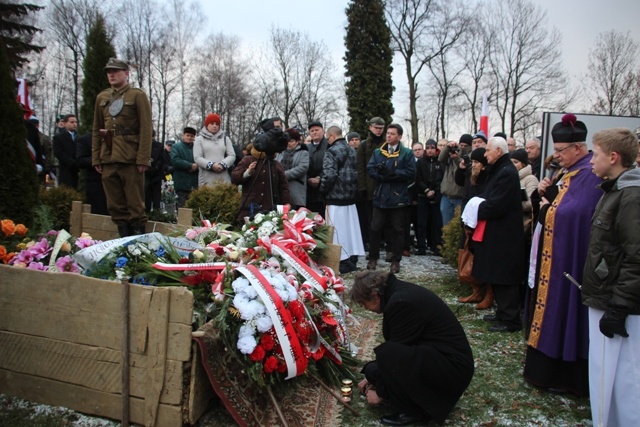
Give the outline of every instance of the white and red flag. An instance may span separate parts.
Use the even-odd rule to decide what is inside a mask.
[[[28,84],[27,80],[23,78],[19,78],[17,81],[19,85],[18,89],[17,100],[18,103],[22,104],[23,108],[24,116],[25,120],[27,120],[35,113],[31,107],[32,103],[29,95],[28,88]]]
[[[483,94],[483,98],[481,114],[480,121],[480,130],[482,130],[488,138],[489,132],[489,122],[488,107],[488,103],[486,94],[487,93]]]

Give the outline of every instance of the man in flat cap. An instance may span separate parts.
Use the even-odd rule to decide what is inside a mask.
[[[183,207],[188,197],[193,190],[198,188],[198,177],[199,169],[194,159],[193,150],[196,133],[196,129],[192,127],[185,127],[183,131],[183,137],[181,141],[173,145],[171,152],[171,160],[173,167],[174,188],[177,195],[177,207]]]
[[[586,146],[587,127],[572,114],[567,114],[552,129],[554,148],[553,158],[562,166],[561,174],[553,179],[545,177],[531,196],[532,204],[538,201],[540,210],[531,246],[537,246],[537,257],[531,261],[529,280],[533,286],[527,318],[530,326],[524,372],[525,379],[538,387],[572,392],[577,395],[586,395],[588,391],[588,316],[586,307],[581,304],[581,290],[565,277],[565,272],[581,284],[586,259],[591,221],[596,205],[601,193],[597,186],[602,180],[592,173],[590,161],[592,157]]]
[[[314,120],[308,123],[309,133],[311,137],[311,143],[307,145],[309,156],[309,167],[307,173],[307,188],[306,203],[309,210],[319,213],[324,219],[325,215],[325,206],[324,199],[319,189],[323,167],[324,156],[328,146],[328,142],[325,136],[323,125],[319,120]]]
[[[146,94],[141,90],[130,86],[128,82],[129,72],[129,65],[116,58],[110,58],[105,68],[111,87],[98,94],[96,100],[92,134],[92,164],[102,176],[102,181],[107,199],[108,210],[122,237],[144,233],[146,221],[144,191],[144,174],[150,165],[152,141],[152,120],[150,103]]]

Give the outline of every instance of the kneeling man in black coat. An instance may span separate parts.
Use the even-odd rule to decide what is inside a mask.
[[[474,370],[474,362],[471,348],[461,324],[445,302],[431,291],[417,285],[399,280],[391,273],[367,271],[357,273],[350,295],[352,301],[373,312],[383,314],[383,335],[386,341],[374,349],[376,360],[366,364],[363,370],[366,378],[359,383],[359,390],[366,395],[368,403],[373,404],[388,400],[395,413],[381,418],[381,423],[389,425],[407,425],[418,421],[427,422],[432,419],[442,424],[470,383]]]

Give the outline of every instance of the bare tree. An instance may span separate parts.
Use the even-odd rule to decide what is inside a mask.
[[[139,1],[135,0],[124,0],[117,10],[119,18],[117,22],[120,36],[119,41],[120,49],[126,60],[136,69],[134,75],[137,80],[138,87],[145,89],[152,105],[155,98],[153,91],[152,72],[152,59],[154,52],[158,45],[158,39],[161,33],[161,29],[158,4],[152,0]]]
[[[240,47],[239,37],[218,34],[209,36],[203,44],[208,47],[207,53],[203,54],[195,67],[196,84],[192,93],[192,98],[198,109],[202,122],[207,113],[215,112],[221,115],[224,129],[233,140],[246,140],[246,135],[253,132],[258,118],[253,115],[250,107],[254,100],[249,85],[249,72],[250,68],[246,60],[239,55]]]
[[[453,15],[448,3],[442,0],[391,0],[387,2],[386,13],[390,26],[394,50],[400,53],[404,60],[406,73],[409,89],[409,104],[412,142],[418,142],[418,117],[416,103],[419,97],[418,92],[418,77],[423,69],[427,65],[438,56],[445,53],[455,45],[462,35],[467,25],[464,15]],[[445,101],[441,103],[444,109]]]
[[[488,23],[493,35],[494,43],[490,59],[496,90],[495,106],[500,117],[502,131],[514,135],[518,132],[526,133],[528,129],[536,124],[542,111],[547,108],[554,108],[566,94],[567,82],[561,63],[561,37],[557,29],[547,30],[547,12],[529,0],[514,0],[510,2],[495,0],[491,4]]]
[[[200,2],[196,0],[187,3],[181,0],[171,0],[164,14],[165,20],[171,24],[166,29],[175,47],[174,55],[179,69],[180,109],[180,121],[181,125],[188,123],[190,118],[192,108],[190,103],[187,103],[187,86],[190,81],[193,57],[194,46],[193,42],[203,22],[200,12]]]
[[[63,53],[57,60],[62,61],[71,72],[71,80],[73,91],[73,113],[79,115],[80,88],[82,69],[81,65],[85,55],[85,41],[91,25],[95,18],[97,7],[95,0],[50,0],[51,9],[47,15],[49,19],[48,29],[55,37],[56,42],[63,48]]]
[[[630,37],[629,33],[625,34],[612,30],[598,35],[594,47],[589,54],[589,66],[587,84],[588,91],[596,98],[593,107],[596,113],[611,115],[619,115],[631,113],[629,102],[633,103],[633,97],[638,98],[638,89],[637,76],[634,72],[634,68],[637,62],[639,44]]]
[[[180,83],[179,58],[176,53],[177,47],[173,45],[172,40],[174,40],[167,30],[162,32],[151,62],[153,72],[152,76],[152,80],[156,82],[157,90],[154,92],[157,99],[157,103],[158,107],[156,112],[158,116],[159,140],[164,144],[167,131],[168,111],[169,99]]]

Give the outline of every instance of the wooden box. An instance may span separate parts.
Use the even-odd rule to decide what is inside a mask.
[[[102,241],[114,239],[119,237],[117,227],[112,221],[110,216],[91,214],[91,206],[75,200],[72,204],[72,210],[70,214],[70,233],[74,236],[79,236],[83,232],[90,234],[93,239],[102,240]],[[173,234],[176,232],[183,232],[187,229],[192,226],[192,209],[180,208],[178,212],[177,224],[173,224],[150,221],[146,222],[146,233],[159,232],[163,234]]]
[[[50,273],[0,265],[0,392],[40,403],[67,407],[83,413],[120,420],[123,413],[122,383],[123,291],[125,285],[69,273]],[[129,320],[129,421],[140,425],[173,427],[195,423],[206,409],[213,392],[199,360],[199,354],[191,338],[193,294],[184,287],[151,287],[128,285],[130,299]]]

